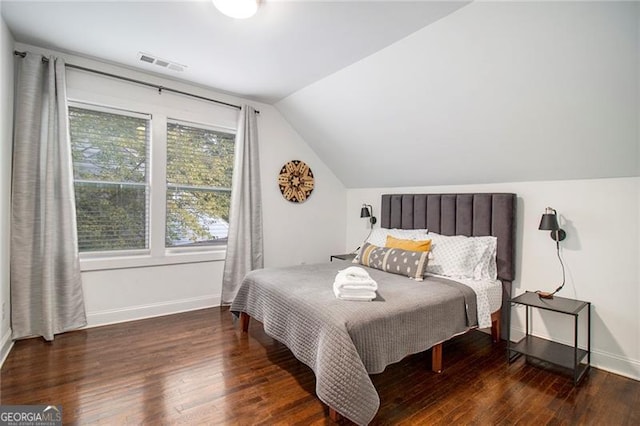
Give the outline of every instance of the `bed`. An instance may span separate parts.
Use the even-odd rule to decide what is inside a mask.
[[[286,345],[299,360],[309,366],[316,374],[316,394],[329,408],[332,420],[343,416],[358,424],[368,424],[376,415],[380,402],[369,375],[382,372],[387,365],[399,361],[408,355],[432,349],[432,370],[442,371],[442,343],[478,326],[477,294],[471,287],[450,278],[429,276],[422,282],[413,281],[403,276],[368,268],[371,277],[378,282],[377,298],[371,302],[347,302],[335,299],[331,285],[337,272],[348,265],[343,262],[257,270],[247,274],[230,309],[239,314],[242,331],[247,332],[250,317],[262,322],[266,333]],[[515,194],[495,193],[470,194],[388,194],[381,197],[381,228],[424,229],[443,235],[492,236],[497,238],[496,258],[497,276],[502,286],[502,306],[506,308],[491,312],[492,335],[495,341],[505,334],[506,319],[515,271]]]

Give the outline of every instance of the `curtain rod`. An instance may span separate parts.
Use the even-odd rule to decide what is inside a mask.
[[[97,74],[130,82],[154,88],[158,90],[160,94],[165,91],[191,97],[238,109],[241,109],[241,106],[194,94],[166,87],[131,78],[105,72],[72,64],[65,63],[66,67]],[[14,55],[24,58],[28,53],[15,50]],[[49,62],[48,58],[42,57],[43,62]],[[255,114],[260,114],[260,110],[255,110]]]

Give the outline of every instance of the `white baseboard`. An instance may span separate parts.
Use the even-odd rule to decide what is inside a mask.
[[[624,356],[607,352],[599,349],[594,349],[592,343],[591,358],[591,366],[603,370],[635,380],[640,381],[640,361]],[[556,339],[551,339],[549,336],[541,334],[533,334],[538,337],[555,341],[569,346],[573,346],[573,342],[564,341]],[[512,329],[512,337],[515,331],[518,336],[525,334],[525,330],[513,327]]]
[[[635,380],[640,381],[640,361],[599,350],[592,350],[591,365],[595,367],[612,373],[630,378]]]
[[[87,320],[88,324],[86,328],[96,327],[106,325],[161,316],[213,307],[221,305],[221,297],[210,295],[193,298],[143,305],[107,310],[92,312],[87,312]]]
[[[6,332],[2,337],[0,341],[0,369],[10,352],[13,346],[13,341],[11,338],[12,334],[12,330],[9,328]]]

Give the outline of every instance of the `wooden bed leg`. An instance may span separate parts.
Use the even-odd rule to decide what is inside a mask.
[[[441,343],[432,347],[432,371],[437,373],[441,373],[442,371],[442,343]]]
[[[499,310],[491,314],[491,334],[493,343],[496,343],[500,341],[501,331],[501,311]]]
[[[250,317],[247,313],[241,311],[240,316],[240,327],[242,332],[248,332]]]
[[[329,416],[331,421],[336,422],[336,423],[341,421],[343,417],[343,416],[334,409],[331,407],[329,407]]]

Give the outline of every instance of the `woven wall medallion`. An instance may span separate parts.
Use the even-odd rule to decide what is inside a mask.
[[[305,201],[310,195],[314,188],[314,177],[312,172],[308,165],[302,161],[298,160],[293,160],[288,162],[281,168],[278,180],[279,187],[282,194],[285,199],[291,202],[300,203]]]

